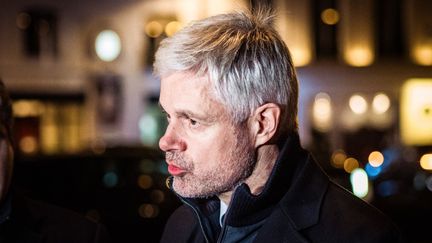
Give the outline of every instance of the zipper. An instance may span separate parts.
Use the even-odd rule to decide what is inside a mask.
[[[226,227],[225,222],[223,222],[220,234],[218,238],[217,243],[221,243],[224,237],[226,231]]]
[[[206,242],[209,243],[210,243],[210,242],[207,235],[205,230],[204,229],[204,228],[201,217],[197,209],[191,204],[184,199],[180,197],[181,201],[187,205],[191,208],[192,208],[192,209],[196,215],[197,216],[200,227],[203,234]]]

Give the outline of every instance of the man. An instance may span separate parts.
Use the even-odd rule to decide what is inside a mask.
[[[73,243],[96,243],[109,242],[107,233],[104,227],[97,223],[93,222],[74,212],[51,205],[29,199],[15,192],[11,186],[13,163],[12,134],[12,109],[11,102],[3,83],[0,79],[0,187],[0,243]]]
[[[160,104],[167,116],[169,124],[159,143],[160,148],[165,151],[168,170],[172,177],[168,184],[185,204],[175,211],[167,223],[161,242],[369,242],[401,242],[398,230],[382,213],[331,181],[309,154],[300,147],[297,129],[297,107],[298,91],[296,74],[287,48],[271,24],[273,19],[268,11],[261,10],[254,13],[235,13],[219,15],[192,23],[171,37],[164,40],[156,53],[155,72],[161,79]]]

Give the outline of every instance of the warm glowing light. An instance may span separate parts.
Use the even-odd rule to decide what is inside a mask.
[[[313,118],[314,124],[317,129],[322,132],[324,132],[328,131],[331,126],[331,121],[332,109],[331,105],[330,96],[326,93],[318,93],[315,97],[315,99],[313,107]]]
[[[335,150],[332,155],[331,162],[332,166],[336,168],[343,168],[344,166],[344,161],[345,161],[347,157],[344,151],[342,150]]]
[[[139,215],[144,218],[153,218],[158,216],[159,212],[159,208],[157,205],[149,204],[141,204],[138,210]]]
[[[168,23],[165,27],[165,32],[168,37],[173,35],[175,33],[182,28],[182,24],[180,22],[176,21],[172,21]]]
[[[372,105],[373,111],[378,114],[382,114],[386,112],[390,107],[390,100],[388,96],[386,94],[382,93],[377,93],[379,94],[376,94],[373,100]]]
[[[364,97],[360,95],[356,94],[356,95],[351,96],[349,100],[349,105],[352,111],[357,114],[363,114],[367,111],[368,105]]]
[[[43,112],[43,104],[37,101],[25,100],[21,100],[13,102],[13,106],[14,116],[17,117],[40,116]]]
[[[401,99],[400,125],[402,141],[407,145],[432,145],[432,79],[410,79],[402,86]]]
[[[145,33],[149,36],[153,38],[156,38],[160,36],[163,32],[163,28],[162,24],[157,21],[151,21],[145,25]]]
[[[368,160],[371,166],[376,167],[378,167],[382,165],[384,161],[384,157],[383,154],[378,151],[375,151],[371,152],[368,158]]]
[[[432,170],[432,154],[425,154],[421,157],[420,162],[420,164],[423,169],[428,170]]]
[[[34,153],[37,151],[38,147],[38,142],[36,138],[32,136],[26,136],[22,138],[21,139],[19,142],[19,146],[21,151],[28,154]]]
[[[359,167],[359,162],[354,158],[347,158],[344,162],[344,170],[348,173],[350,173],[355,169]]]
[[[121,50],[121,42],[120,38],[118,34],[112,30],[105,30],[101,32],[100,32],[96,38],[95,44],[96,52],[97,56],[102,60],[108,62],[115,60],[120,54]]]
[[[307,65],[311,62],[312,58],[311,53],[306,47],[304,48],[297,47],[292,47],[291,46],[290,51],[294,65],[298,67]]]
[[[417,64],[422,65],[428,66],[432,65],[432,43],[431,45],[427,45],[419,46],[415,47],[414,51],[413,52],[413,56],[414,60]]]
[[[332,8],[327,8],[329,9],[325,9],[321,14],[321,18],[324,23],[328,25],[334,25],[338,23],[340,18],[339,15],[338,11]]]
[[[352,187],[353,194],[357,196],[357,197],[364,198],[368,194],[369,186],[369,182],[368,177],[366,173],[363,169],[359,168],[353,170],[350,176],[350,180]]]
[[[153,184],[153,180],[151,176],[147,175],[140,175],[138,178],[138,186],[143,189],[149,189]]]
[[[349,48],[345,53],[344,58],[346,62],[350,65],[358,67],[367,66],[372,64],[374,60],[374,56],[373,52],[371,48],[361,47],[357,47],[353,48]]]

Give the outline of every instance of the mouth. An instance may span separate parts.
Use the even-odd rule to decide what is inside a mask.
[[[180,176],[186,173],[186,170],[180,167],[176,166],[172,164],[168,164],[168,172],[173,176]]]

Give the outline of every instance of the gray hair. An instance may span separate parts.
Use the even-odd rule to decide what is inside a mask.
[[[163,77],[179,71],[193,71],[197,76],[208,75],[214,92],[215,98],[225,106],[231,114],[233,121],[238,123],[246,120],[256,108],[266,103],[277,103],[282,109],[280,132],[292,132],[297,131],[297,117],[298,85],[295,70],[287,47],[277,32],[272,26],[274,15],[268,10],[259,10],[255,13],[247,12],[238,12],[213,16],[205,19],[193,22],[169,38],[164,39],[161,43],[155,57],[154,70],[155,75]]]

